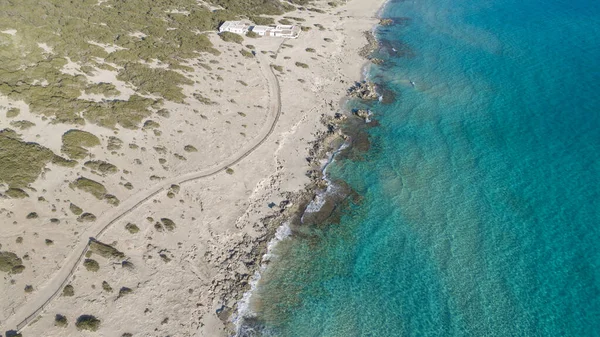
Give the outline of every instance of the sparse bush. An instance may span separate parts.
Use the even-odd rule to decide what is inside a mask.
[[[92,259],[85,259],[83,264],[85,268],[89,271],[93,272],[97,272],[100,268],[98,262]]]
[[[118,172],[118,168],[116,166],[105,161],[98,160],[94,160],[92,161],[88,161],[84,163],[84,166],[96,171],[102,174],[113,174]]]
[[[167,228],[167,230],[172,231],[175,229],[176,225],[171,219],[166,218],[162,218],[160,219],[165,228]]]
[[[102,283],[102,287],[104,291],[108,292],[112,292],[113,291],[112,287],[107,283],[109,282],[103,281]]]
[[[5,195],[11,198],[16,199],[26,198],[30,196],[27,193],[21,189],[15,188],[9,188],[9,189],[5,191]]]
[[[294,64],[298,67],[304,68],[308,68],[309,66],[306,64],[301,62],[297,62]]]
[[[97,219],[95,215],[91,213],[86,213],[88,212],[81,214],[77,219],[78,222],[93,222]]]
[[[75,215],[81,215],[83,212],[83,210],[79,207],[76,205],[72,203],[70,203],[69,208],[71,212]]]
[[[244,39],[243,36],[234,33],[228,32],[223,32],[219,34],[219,35],[222,40],[226,42],[232,42],[240,44],[242,43]]]
[[[37,213],[35,212],[30,212],[26,217],[26,219],[37,219],[39,217]]]
[[[195,152],[199,151],[193,146],[191,145],[188,145],[184,146],[184,151],[189,152]]]
[[[7,118],[13,118],[19,115],[20,111],[20,109],[16,108],[11,108],[7,110],[6,115]]]
[[[241,49],[240,51],[241,55],[247,58],[252,58],[254,56],[253,53],[248,51],[244,49]]]
[[[83,330],[96,331],[100,325],[101,321],[94,316],[92,315],[82,315],[78,317],[76,322],[76,326],[79,330]]]
[[[306,48],[305,50],[308,52],[314,53],[317,51],[313,48]]]
[[[15,253],[11,252],[5,252],[7,251],[1,252],[0,250],[0,272],[8,272],[13,273],[21,267],[25,268],[22,265],[22,259],[18,257]]]
[[[105,187],[101,184],[93,180],[84,177],[80,177],[69,185],[72,188],[76,188],[91,194],[98,199],[101,200],[106,196],[107,191]]]
[[[127,225],[126,223],[125,229],[130,232],[128,233],[134,234],[139,232],[139,227],[136,225],[132,223],[128,223]]]
[[[61,151],[66,154],[73,159],[81,159],[85,158],[88,154],[87,148],[94,147],[100,145],[100,141],[98,137],[88,132],[74,129],[71,129],[63,134],[62,139],[62,144]]]
[[[64,296],[69,297],[74,296],[74,287],[70,284],[68,285],[66,285],[63,289],[62,296]]]
[[[33,292],[34,289],[32,285],[26,285],[24,289],[24,290],[26,293],[30,293]]]
[[[109,245],[96,240],[90,240],[89,247],[92,252],[101,256],[108,259],[112,258],[115,259],[121,259],[125,258],[125,254],[121,252],[115,248]]]
[[[232,175],[234,172],[235,171],[231,168],[227,168],[225,171],[226,173]]]
[[[246,34],[247,37],[252,38],[258,38],[261,36],[256,33],[252,31],[248,31]]]
[[[69,324],[68,323],[66,316],[60,314],[56,314],[55,318],[55,322],[54,325],[58,327],[65,327]]]
[[[121,287],[119,291],[119,293],[118,297],[122,297],[126,295],[130,294],[134,291],[133,290],[127,287]]]

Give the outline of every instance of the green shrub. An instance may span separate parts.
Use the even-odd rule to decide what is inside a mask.
[[[85,268],[89,271],[96,272],[100,269],[100,266],[98,262],[92,259],[85,259],[83,264]]]
[[[5,191],[5,195],[11,198],[17,199],[18,198],[25,198],[30,196],[26,193],[26,192],[21,189],[17,188],[9,188],[9,189]]]
[[[105,161],[98,160],[94,160],[92,161],[88,161],[84,163],[84,166],[89,168],[102,174],[113,174],[118,172],[118,168],[116,166]]]
[[[160,220],[164,226],[167,230],[172,231],[175,229],[176,225],[171,219],[167,218],[161,218]]]
[[[253,53],[248,51],[244,49],[241,49],[240,51],[241,55],[248,58],[252,58],[254,56]]]
[[[55,318],[55,322],[54,325],[58,327],[65,327],[69,324],[68,323],[66,316],[60,314],[56,314]]]
[[[86,148],[94,147],[100,145],[100,139],[89,132],[73,129],[64,133],[62,137],[62,144],[61,151],[66,154],[73,159],[81,159],[85,158],[88,154],[88,150]]]
[[[132,223],[127,223],[129,224],[126,224],[125,228],[130,234],[134,234],[139,232],[139,227],[136,225]]]
[[[93,180],[84,177],[80,177],[69,185],[72,188],[76,188],[91,194],[98,199],[101,200],[104,198],[107,192],[106,188],[101,184]]]
[[[63,288],[62,296],[70,297],[75,295],[73,286],[69,284]]]
[[[313,48],[306,48],[305,50],[308,52],[314,53],[317,51]]]
[[[244,39],[243,36],[230,32],[223,32],[219,34],[219,35],[222,40],[226,42],[232,42],[240,44],[242,43]]]
[[[235,171],[231,168],[227,168],[225,171],[226,173],[232,175],[234,172]]]
[[[20,111],[20,109],[16,108],[11,108],[7,110],[6,115],[7,118],[13,118],[19,115]]]
[[[112,287],[107,283],[109,282],[103,281],[102,283],[102,287],[104,291],[108,292],[112,292],[113,291]]]
[[[248,31],[246,34],[247,37],[252,38],[258,38],[261,36],[256,33],[252,31]]]
[[[301,62],[297,62],[294,64],[298,67],[304,68],[308,68],[310,67],[306,64]]]
[[[7,183],[9,187],[22,189],[35,181],[45,167],[48,162],[52,161],[55,156],[52,151],[35,143],[24,142],[14,138],[16,134],[11,130],[3,130],[0,133],[0,183]]]
[[[109,259],[121,259],[125,258],[125,254],[121,252],[115,248],[110,245],[106,244],[96,240],[90,240],[89,245],[90,251],[103,257]]]
[[[184,146],[184,151],[189,152],[195,152],[199,151],[193,146],[191,145],[188,145]]]
[[[0,251],[0,271],[3,272],[14,273],[22,267],[22,259],[18,257],[15,253],[11,252],[4,251],[4,252]]]
[[[79,207],[76,205],[72,203],[70,203],[69,208],[71,212],[75,215],[81,215],[83,212],[83,210]]]
[[[10,125],[20,130],[25,130],[35,126],[35,123],[25,120],[21,120],[19,121],[14,121],[10,122]]]
[[[82,315],[77,318],[76,325],[77,329],[82,330],[96,331],[99,328],[101,321],[92,315]]]
[[[77,219],[78,222],[92,222],[96,221],[97,217],[94,214],[86,212],[86,213],[81,214]]]

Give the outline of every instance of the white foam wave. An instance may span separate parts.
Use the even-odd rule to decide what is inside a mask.
[[[278,227],[274,236],[269,242],[267,246],[267,251],[262,258],[260,268],[255,272],[250,281],[250,289],[244,293],[242,299],[238,302],[237,313],[232,320],[236,327],[236,336],[243,336],[244,334],[243,328],[244,319],[249,318],[256,317],[256,313],[252,311],[250,304],[251,298],[261,278],[261,275],[267,267],[267,263],[273,258],[273,250],[279,242],[288,238],[292,233],[289,222],[285,221],[282,225]]]

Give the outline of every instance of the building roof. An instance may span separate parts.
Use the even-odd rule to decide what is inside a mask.
[[[225,21],[219,28],[222,32],[222,30],[233,29],[246,29],[250,26],[240,21]]]

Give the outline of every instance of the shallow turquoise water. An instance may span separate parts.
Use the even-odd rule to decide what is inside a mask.
[[[254,297],[253,307],[264,330],[271,335],[292,336],[600,336],[600,3],[596,1],[515,1],[420,0],[390,2],[383,16],[410,18],[403,24],[378,30],[386,48],[381,53],[387,64],[371,71],[371,77],[398,95],[395,104],[373,106],[379,126],[369,129],[371,148],[362,158],[336,161],[329,170],[330,177],[346,181],[361,197],[360,201],[344,207],[341,223],[304,228],[276,248],[277,257],[264,274]],[[386,53],[393,47],[403,53]]]

